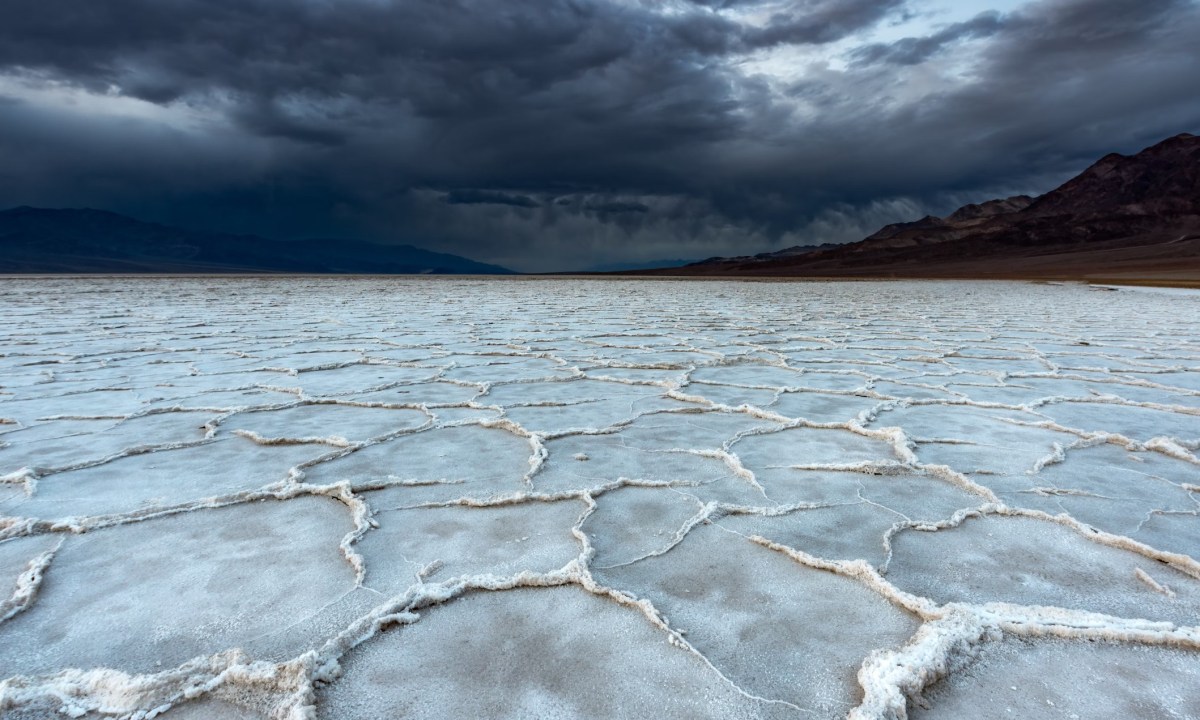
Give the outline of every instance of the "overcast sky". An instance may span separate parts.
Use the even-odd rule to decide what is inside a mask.
[[[0,206],[97,207],[190,227],[291,237],[348,237],[413,244],[531,271],[585,268],[605,263],[757,253],[799,244],[857,240],[886,224],[1001,195],[1045,192],[1110,151],[1133,152],[1172,134],[1200,131],[1200,8],[1194,0],[795,0],[408,0],[0,0]]]

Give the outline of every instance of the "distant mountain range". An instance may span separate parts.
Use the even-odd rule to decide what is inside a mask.
[[[592,270],[633,274],[705,276],[1126,278],[1200,283],[1200,137],[1184,132],[1131,156],[1108,154],[1072,180],[1039,197],[1018,196],[965,206],[943,218],[928,216],[912,222],[889,225],[861,241],[842,245],[799,246],[753,256],[714,258],[690,264],[674,261],[609,266]],[[275,240],[257,236],[194,231],[145,222],[102,210],[18,208],[0,212],[0,273],[194,273],[513,274],[507,268],[405,245],[389,245],[342,239]]]
[[[667,268],[671,268],[698,262],[694,259],[661,259],[642,261],[614,262],[597,265],[588,268],[581,272],[588,273],[607,273]]]
[[[88,209],[47,209],[22,207],[0,212],[0,273],[317,273],[368,274],[514,274],[511,270],[449,254],[433,252],[407,245],[389,245],[342,239],[275,240],[257,236],[193,231],[137,220],[111,212]]]
[[[667,275],[862,277],[909,277],[1150,278],[1200,281],[1200,138],[1184,132],[1131,156],[1108,154],[1069,182],[1039,197],[1018,196],[965,206],[944,218],[929,216],[912,222],[889,225],[861,241],[844,245],[794,248],[751,257],[715,258],[678,268],[648,272]]]

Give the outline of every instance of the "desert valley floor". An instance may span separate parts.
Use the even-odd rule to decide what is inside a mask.
[[[1014,282],[704,282],[543,279],[13,278],[0,281],[0,718],[293,719],[524,717],[557,718],[1200,718],[1200,295]]]

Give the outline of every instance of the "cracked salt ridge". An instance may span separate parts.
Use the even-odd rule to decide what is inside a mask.
[[[311,495],[286,501],[246,502],[215,509],[198,509],[130,524],[119,524],[67,538],[42,584],[37,602],[2,626],[8,649],[0,661],[0,675],[40,675],[54,672],[66,657],[79,668],[115,667],[124,671],[146,672],[233,647],[241,647],[257,657],[283,661],[311,646],[310,632],[332,632],[374,604],[366,593],[356,592],[354,571],[338,544],[353,530],[350,515],[338,501]],[[127,562],[126,542],[139,546],[137,564]],[[76,618],[70,625],[60,622],[63,617]]]
[[[99,464],[126,455],[161,448],[179,447],[200,441],[209,436],[219,414],[208,412],[154,412],[128,418],[84,420],[53,420],[37,423],[9,434],[2,440],[8,445],[0,448],[0,476],[18,473],[24,470],[37,477],[87,464]]]
[[[0,623],[8,620],[29,607],[34,601],[41,584],[45,570],[62,544],[62,540],[54,538],[40,538],[26,539],[22,538],[0,543],[0,577],[15,577],[10,598],[0,600]],[[30,554],[34,548],[42,550],[35,555]],[[5,591],[0,588],[0,599]]]
[[[220,421],[220,427],[264,444],[275,444],[313,442],[325,442],[344,446],[420,427],[431,419],[429,414],[420,410],[406,409],[374,408],[343,404],[324,403],[301,405],[270,411],[240,413]]]
[[[321,484],[346,481],[356,488],[367,489],[399,481],[408,481],[414,503],[431,502],[459,497],[466,492],[488,496],[516,492],[526,487],[524,478],[540,465],[539,452],[541,441],[537,436],[522,432],[510,422],[482,420],[465,424],[421,429],[359,448],[352,448],[340,455],[305,466],[302,471],[305,481]]]
[[[926,692],[925,701],[912,715],[921,719],[974,717],[983,718],[1044,717],[1125,719],[1130,718],[1200,717],[1200,696],[1194,691],[1200,684],[1200,666],[1193,653],[1172,648],[1134,647],[1105,642],[1075,643],[1052,640],[1013,640],[992,643],[981,649],[978,659]],[[1054,673],[1045,673],[1048,667],[1056,668]]]
[[[1195,622],[1200,612],[1200,563],[1187,556],[1158,551],[1124,537],[1104,534],[1063,516],[999,508],[961,514],[937,527],[916,525],[891,537],[892,555],[887,577],[898,586],[943,602],[969,602],[979,604],[992,601],[1096,611],[1118,616],[1168,620],[1186,625]],[[1178,597],[1164,599],[1140,582],[1138,570],[1145,574],[1143,567],[1149,567],[1154,576],[1177,590]]]
[[[830,506],[822,503],[800,503],[790,507],[768,500],[768,508],[756,508],[751,506],[762,503],[767,491],[772,489],[771,484],[775,482],[778,488],[783,488],[786,484],[771,476],[796,472],[800,474],[811,473],[813,470],[794,470],[782,467],[768,468],[746,467],[741,459],[729,451],[734,448],[734,445],[749,437],[752,441],[748,449],[753,450],[753,437],[784,429],[786,432],[794,433],[797,430],[837,430],[858,436],[859,440],[850,440],[848,435],[841,435],[839,442],[859,443],[863,438],[880,440],[889,447],[894,460],[866,459],[851,463],[813,463],[813,462],[801,462],[793,467],[822,469],[852,469],[860,472],[891,472],[893,475],[885,475],[884,478],[897,478],[903,475],[899,471],[905,467],[920,471],[917,477],[923,478],[922,482],[946,482],[951,489],[954,485],[983,500],[995,500],[997,496],[975,480],[991,482],[990,478],[1002,478],[1003,476],[976,476],[974,479],[956,471],[956,468],[935,465],[920,466],[912,452],[912,444],[903,430],[897,431],[882,427],[880,430],[867,430],[862,427],[862,423],[869,423],[878,414],[874,410],[861,411],[855,419],[841,418],[837,425],[826,423],[824,427],[816,427],[819,423],[812,422],[814,418],[791,418],[764,408],[739,408],[736,412],[743,413],[750,417],[778,424],[774,428],[760,429],[750,432],[739,430],[726,437],[719,443],[719,450],[703,451],[699,457],[707,455],[705,461],[720,461],[731,474],[709,483],[688,483],[662,480],[619,478],[597,486],[594,489],[601,504],[605,502],[605,495],[616,497],[621,488],[655,489],[660,492],[671,492],[683,497],[684,495],[694,498],[697,503],[704,503],[699,511],[673,530],[668,543],[641,555],[649,559],[645,563],[669,558],[670,555],[679,552],[678,548],[687,548],[689,539],[696,528],[708,527],[705,523],[723,517],[725,526],[746,517],[753,519],[760,515],[780,518],[800,517],[802,514],[828,511]],[[981,367],[991,365],[987,371],[994,375],[980,377],[984,380],[993,376],[995,382],[1003,382],[1007,371],[995,369],[995,366],[1013,368],[1042,366],[1043,371],[1039,374],[1039,382],[1046,378],[1045,368],[1097,367],[1094,363],[1072,363],[1069,359],[1057,364],[1044,352],[1030,352],[1029,363],[1021,365],[1021,353],[1025,351],[1019,344],[1013,345],[1017,352],[1006,349],[1000,341],[992,341],[1002,335],[980,331],[979,333],[956,332],[960,344],[956,348],[953,343],[943,343],[944,350],[939,353],[945,360],[933,360],[943,364],[943,368],[932,368],[929,364],[908,362],[913,344],[911,341],[871,343],[872,350],[866,362],[853,363],[855,351],[850,348],[862,339],[869,339],[870,336],[861,332],[850,331],[856,328],[870,332],[888,332],[887,324],[870,319],[873,316],[868,313],[865,316],[845,311],[844,297],[842,304],[835,304],[839,321],[821,320],[813,326],[846,346],[836,351],[837,355],[830,354],[825,358],[804,357],[792,359],[796,369],[806,371],[799,374],[819,379],[821,382],[815,386],[833,389],[838,393],[852,393],[872,397],[873,390],[862,390],[875,384],[889,391],[878,399],[887,399],[887,394],[903,398],[905,392],[913,403],[941,402],[914,396],[922,390],[937,387],[946,378],[965,377],[966,374],[950,366],[950,363],[960,362],[963,366],[972,364]],[[1127,374],[1116,380],[1125,387],[1139,387],[1139,392],[1146,393],[1158,389],[1168,392],[1172,402],[1154,402],[1154,398],[1138,398],[1141,407],[1165,409],[1171,413],[1187,406],[1187,403],[1175,402],[1179,397],[1188,398],[1187,391],[1176,386],[1186,387],[1191,382],[1189,374],[1180,372],[1180,358],[1200,359],[1200,351],[1189,355],[1170,350],[1180,344],[1170,335],[1170,343],[1146,343],[1147,348],[1139,357],[1122,364],[1112,363],[1116,371]],[[690,341],[695,347],[696,352],[686,355],[687,360],[696,365],[719,369],[726,366],[735,367],[723,358],[741,357],[742,361],[778,367],[789,361],[769,347],[770,345],[781,345],[787,341],[776,326],[768,333],[753,335],[751,332],[714,332],[714,337],[721,337],[720,341],[710,343],[699,339]],[[233,655],[214,656],[212,659],[200,659],[180,672],[195,674],[198,670],[204,670],[206,662],[211,679],[218,677],[234,678],[247,675],[257,675],[260,683],[265,679],[267,683],[278,681],[280,678],[286,677],[286,682],[281,683],[284,700],[266,702],[268,701],[260,698],[261,703],[286,711],[289,708],[296,710],[308,706],[303,696],[308,691],[303,689],[308,678],[301,670],[306,666],[303,657],[298,661],[299,665],[268,666],[249,664]],[[1126,638],[1142,642],[1160,642],[1165,636],[1171,642],[1179,641],[1178,632],[1167,627],[1164,629],[1164,623],[1151,623],[1153,627],[1144,627],[1136,624],[1141,621],[1122,621],[1114,618],[1073,615],[1070,612],[1049,607],[1050,615],[1045,616],[1053,621],[1053,624],[1061,625],[1064,616],[1076,626],[1087,626],[1089,623],[1112,631],[1118,624],[1133,622],[1132,630],[1126,628]],[[1190,443],[1184,439],[1183,444],[1165,441],[1140,443],[1121,436],[1103,436],[1068,427],[1060,428],[1083,438],[1087,444],[1096,439],[1121,444],[1138,454],[1149,450],[1188,459],[1187,446]],[[540,472],[553,465],[554,454],[545,455],[547,446],[538,435],[513,423],[497,427],[528,440],[531,453],[523,475],[527,487],[531,482],[536,483]],[[691,336],[680,332],[680,336],[660,341],[650,337],[653,333],[621,333],[622,336],[640,335],[641,339],[637,345],[648,350],[641,354],[641,359],[652,361],[648,364],[669,364],[685,357],[685,353],[675,351],[686,348],[688,343],[680,341],[680,337]],[[363,537],[364,532],[370,526],[369,510],[357,500],[346,486],[340,486],[346,504],[360,508],[356,511],[356,521],[357,530],[343,538],[341,545],[344,558],[351,561],[351,566],[357,569],[360,581],[367,572],[361,557],[350,547],[355,538]],[[450,500],[456,506],[502,507],[515,504],[546,502],[554,497],[523,493],[506,496],[485,493],[477,497],[464,496],[462,500]],[[560,424],[560,429],[546,437],[585,437],[588,433],[607,433],[621,432],[625,427],[635,428],[642,418],[654,418],[661,410],[647,413],[634,413],[603,427],[565,429],[566,423]],[[509,362],[520,365],[521,361],[513,361],[510,357],[525,353],[531,355],[529,362],[526,364],[536,366],[537,360],[553,359],[553,336],[544,328],[554,328],[553,321],[544,324],[537,330],[542,337],[537,353],[531,353],[531,345],[516,342],[508,344]],[[337,343],[322,338],[320,327],[323,322],[312,323],[315,331],[298,341],[294,326],[285,334],[262,328],[251,328],[246,336],[257,338],[261,350],[263,340],[286,340],[286,344],[295,345],[298,342],[314,341],[333,348]],[[678,393],[668,388],[684,386],[689,370],[684,369],[682,378],[654,383],[666,390],[664,397],[684,402],[698,403],[711,410],[703,414],[710,417],[714,411],[719,416],[735,410],[726,403],[713,403],[709,399],[689,397],[686,393]],[[1066,443],[1053,443],[1049,452],[1039,454],[1031,469],[1020,463],[1012,469],[1023,471],[1025,474],[1043,471],[1046,467],[1054,467],[1056,462],[1066,467],[1075,446]],[[449,486],[445,479],[431,478],[424,479],[387,476],[373,478],[370,483],[362,487],[392,487],[388,492],[406,492],[409,488]],[[863,708],[874,707],[872,698],[884,697],[901,697],[899,712],[904,713],[903,695],[888,695],[889,692],[898,692],[901,687],[911,690],[914,687],[918,690],[922,681],[915,686],[898,675],[891,679],[896,682],[882,686],[884,693],[878,683],[870,681],[870,678],[863,680],[863,686],[867,689]],[[174,512],[188,512],[191,508],[184,506],[131,512],[124,516],[112,516],[108,518],[84,519],[93,527],[104,525],[138,521]],[[699,493],[709,491],[715,485],[727,486],[730,489],[738,488],[738,492],[758,492],[760,497],[745,506],[737,506],[727,501],[704,500]],[[902,520],[887,531],[885,539],[904,536],[902,531],[911,526],[929,530],[937,527],[954,527],[961,519],[969,516],[958,512],[948,525],[946,522],[931,522],[927,519],[921,519],[918,513],[912,513],[918,520]],[[69,529],[78,530],[89,526],[48,523],[43,521],[31,521],[30,523],[10,525],[10,530],[18,531],[17,534],[23,534],[28,532],[60,532]],[[856,491],[856,497],[858,497],[858,502],[848,506],[877,508],[880,512],[891,512],[903,516],[903,512],[874,499],[880,497],[878,488],[871,492],[863,492],[861,487]],[[1112,382],[1112,377],[1089,370],[1071,370],[1071,375],[1051,375],[1050,379],[1060,377],[1065,382],[1074,382],[1081,379],[1099,382]],[[241,706],[252,702],[246,698],[246,687],[240,687],[237,682],[225,683],[214,679],[212,693],[218,693],[233,688]],[[944,318],[938,325],[927,323],[924,318],[909,317],[906,323],[888,323],[897,327],[904,326],[925,328],[930,334],[943,332],[939,326],[946,325]],[[1045,394],[1026,401],[1028,409],[1045,405],[1047,400],[1059,400],[1070,396],[1070,392],[1053,392],[1051,388],[1045,388]],[[770,326],[770,307],[780,307],[780,305],[755,301],[746,307],[753,307],[754,316],[762,319],[764,324]],[[1139,567],[1135,568],[1134,577],[1147,591],[1160,592],[1155,589],[1157,582],[1152,575]],[[1169,517],[1176,521],[1186,521],[1188,517],[1195,517],[1184,514],[1165,515],[1166,509],[1152,509],[1143,525],[1151,523],[1161,517]],[[1157,377],[1171,373],[1171,381],[1178,385],[1157,385],[1140,377],[1128,378],[1129,373],[1142,373],[1144,377]],[[74,386],[68,383],[59,387],[74,388],[81,391],[73,397],[86,400],[88,391],[97,389],[90,384],[75,382]],[[421,580],[441,570],[439,562],[432,562],[417,570],[417,579]],[[304,472],[312,467],[319,467],[320,463],[308,462],[289,472],[292,483],[304,477]],[[1001,631],[1014,632],[1023,629],[1025,632],[1030,624],[1027,618],[1019,623],[1000,623]],[[986,616],[991,617],[1004,608],[995,604],[982,607],[990,609],[974,611],[976,619]],[[484,356],[462,357],[464,366],[482,367],[492,360],[480,360]],[[1133,546],[1133,549],[1147,556],[1162,558],[1167,556],[1141,545]],[[606,322],[624,322],[618,315],[592,317],[595,326]],[[947,412],[953,412],[967,403],[959,402],[957,399],[941,403]],[[670,442],[668,449],[690,452],[691,442]],[[893,591],[883,593],[903,607],[907,607],[905,598]],[[392,382],[399,383],[394,389],[400,390],[421,384],[394,378]],[[797,319],[791,314],[781,316],[776,321],[780,328]],[[571,382],[576,382],[578,369],[559,379],[566,382],[562,387],[568,387]],[[904,381],[890,384],[872,381],[871,377],[893,377]],[[983,352],[965,352],[962,343],[975,342]],[[837,285],[822,287],[822,292],[836,294],[847,287]],[[447,343],[444,347],[460,346],[459,351],[470,351],[473,347],[470,343]],[[82,353],[78,356],[92,359],[112,350],[109,347],[90,354]],[[568,494],[561,497],[567,499],[584,499],[587,494],[586,490]],[[165,705],[152,705],[149,697],[139,700],[143,708],[165,708]],[[561,367],[579,360],[567,358],[567,353],[554,363]],[[474,392],[485,391],[496,378],[489,378],[487,383],[476,384]],[[685,435],[695,432],[694,418],[688,418],[689,427],[682,428]],[[176,700],[204,693],[204,690],[192,690],[176,697]],[[429,365],[442,365],[442,359],[448,356],[442,351],[431,352],[440,358]],[[1031,625],[1038,632],[1048,632],[1045,623],[1035,622]],[[573,328],[560,333],[565,348],[571,342],[567,339]],[[1040,336],[1034,333],[1008,332],[1007,336],[1020,337],[1022,335],[1030,337]],[[424,336],[426,341],[437,342],[440,337],[435,331]],[[884,295],[895,291],[896,285],[888,285],[878,289]],[[425,510],[413,510],[413,512],[432,512],[440,503],[425,503],[428,507]],[[192,343],[191,348],[216,347],[216,343]],[[356,317],[360,322],[365,319],[372,321],[374,317],[369,311]],[[1120,539],[1112,536],[1101,536],[1105,542],[1121,544]],[[63,396],[39,392],[34,394],[35,398],[50,398]],[[1152,362],[1155,353],[1170,360],[1159,364]],[[858,579],[870,581],[870,574],[859,572],[857,575],[850,573]],[[828,372],[839,368],[849,371],[846,377],[839,377],[836,372]],[[1180,481],[1177,485],[1183,491],[1196,485]],[[867,582],[877,590],[887,587],[883,582]],[[813,559],[817,566],[827,570],[835,569],[834,565],[822,566],[819,559]],[[880,349],[903,348],[905,351],[888,354]],[[902,497],[889,498],[890,505],[901,505]],[[229,502],[240,502],[246,499],[247,493],[229,500]],[[928,618],[927,628],[935,625],[939,620],[931,616]],[[128,375],[113,376],[113,379],[126,383]],[[908,611],[920,614],[921,606],[908,607]],[[1105,339],[1093,334],[1089,339],[1094,343]],[[163,375],[160,372],[163,368],[156,368],[153,378],[161,378]],[[1087,315],[1086,327],[1092,327],[1093,316]],[[799,551],[786,549],[788,554],[802,557]],[[536,381],[539,378],[526,376],[516,380]],[[696,303],[686,303],[677,307],[691,309]],[[806,485],[793,483],[792,491],[806,487]],[[420,284],[411,287],[415,291],[429,288]],[[482,335],[475,341],[486,346],[488,344]],[[536,585],[547,579],[541,575],[534,579]],[[742,293],[747,292],[747,286],[733,286]],[[418,409],[420,404],[403,403],[404,406]],[[1003,409],[1026,410],[1026,407],[1009,406]],[[453,409],[478,412],[478,409],[461,407]],[[593,425],[601,425],[604,418],[590,421]],[[55,348],[68,347],[68,344],[59,342],[54,345]],[[37,338],[45,335],[44,329],[39,326]],[[1070,325],[1059,318],[1055,326]],[[929,284],[916,286],[919,290],[928,290]],[[1091,532],[1081,526],[1075,528],[1081,533]],[[332,323],[334,326],[342,327],[346,325],[343,321]],[[161,401],[149,396],[147,404]],[[709,323],[705,327],[711,331],[717,324]],[[346,452],[358,452],[358,446],[349,448]],[[623,566],[635,569],[641,562]],[[341,457],[345,453],[336,453],[326,458]],[[359,397],[361,394],[349,393],[346,398]],[[204,702],[224,702],[219,697]],[[166,673],[178,682],[178,674]],[[669,307],[669,304],[656,303],[655,307]],[[386,395],[387,389],[375,392],[378,395]],[[357,340],[352,342],[356,348],[363,346]],[[278,353],[259,352],[260,355],[278,355]],[[229,385],[210,384],[213,389]],[[442,424],[443,420],[434,413],[437,423]],[[894,701],[887,712],[896,710]],[[895,371],[889,370],[887,363],[897,368]],[[502,293],[508,290],[506,286],[499,286]],[[190,364],[194,366],[203,364],[198,360]],[[934,378],[931,382],[922,381],[922,378]],[[989,319],[989,325],[995,325],[994,318]],[[297,368],[292,368],[297,376],[301,374]],[[721,387],[737,387],[736,384],[729,384]],[[653,621],[656,617],[652,614],[646,616]],[[1022,294],[1028,290],[1026,286],[1021,287]],[[120,328],[108,327],[106,331],[112,331]],[[67,356],[60,356],[59,359],[69,361]],[[644,323],[644,318],[638,318],[637,323]],[[769,707],[782,707],[777,702]],[[680,326],[679,322],[672,321],[671,325]],[[0,414],[4,414],[3,405],[0,405]],[[864,672],[869,669],[870,662],[864,667]],[[778,389],[770,392],[777,397]],[[1026,384],[1033,384],[1033,380],[1025,380]],[[918,642],[914,646],[919,649],[922,645]],[[758,347],[754,347],[754,342],[761,343]],[[1063,334],[1064,339],[1069,339],[1069,335]],[[1019,316],[1023,322],[1027,316]],[[1169,326],[1169,318],[1163,322]],[[468,322],[470,329],[476,326]],[[837,473],[828,477],[840,477]],[[505,583],[501,582],[498,587],[506,586]],[[1062,632],[1061,628],[1056,628],[1055,632]],[[681,638],[675,636],[677,642],[681,642]],[[894,305],[900,309],[904,304]],[[930,348],[937,345],[929,342]],[[101,377],[97,374],[92,375],[93,378]],[[278,288],[277,291],[283,291],[284,287]],[[934,370],[934,374],[929,374],[929,370]],[[576,454],[586,456],[586,452]],[[377,327],[384,327],[383,324],[377,324]],[[737,344],[737,347],[731,346],[730,343]],[[731,376],[732,381],[739,379]],[[125,348],[124,352],[129,352],[129,348]],[[293,388],[293,397],[297,397]],[[361,447],[370,447],[371,443]],[[870,567],[862,566],[866,571]],[[26,705],[32,711],[32,705]],[[112,303],[105,303],[105,308]],[[593,337],[600,335],[600,333],[593,334]],[[237,408],[220,408],[224,410]],[[647,607],[643,604],[644,613]],[[980,509],[988,510],[986,506]],[[736,326],[736,324],[731,324],[731,327]],[[128,391],[116,391],[116,392],[128,392]]]
[[[827,717],[847,712],[854,704],[854,671],[870,649],[901,643],[917,627],[914,620],[859,584],[826,573],[803,571],[775,553],[767,552],[712,524],[694,528],[685,540],[669,552],[629,565],[595,570],[597,579],[608,585],[630,589],[654,604],[678,630],[686,630],[688,641],[737,684],[755,695],[778,699]],[[820,620],[834,615],[841,617],[836,627]]]
[[[373,516],[376,529],[366,533],[353,549],[363,558],[366,569],[365,586],[384,595],[398,595],[414,584],[444,578],[482,574],[509,575],[522,571],[549,572],[567,564],[579,554],[579,544],[571,529],[586,506],[583,498],[548,502],[531,514],[527,503],[476,507],[462,505],[401,509],[388,509],[396,495],[390,492],[407,488],[390,488],[363,493],[363,499],[377,510]]]
[[[1032,476],[1006,481],[1003,488],[990,479],[982,479],[994,487],[1005,502],[1056,514],[1065,513],[1100,530],[1128,537],[1160,549],[1200,558],[1200,523],[1195,522],[1200,512],[1200,502],[1188,482],[1198,475],[1195,465],[1154,452],[1130,452],[1118,445],[1106,442],[1081,441],[1064,449],[1061,458],[1042,467]]]
[[[711,672],[700,659],[662,642],[661,631],[616,603],[577,588],[520,589],[502,593],[474,592],[430,609],[420,621],[364,644],[343,662],[341,679],[320,689],[316,700],[324,718],[336,720],[398,716],[418,718],[469,717],[626,717],[777,718],[796,717],[790,708],[749,698]],[[474,633],[461,632],[466,625],[477,628]]]
[[[74,518],[131,513],[151,513],[197,500],[257,489],[272,483],[284,481],[298,464],[329,455],[331,448],[307,444],[264,446],[242,437],[226,437],[179,447],[154,449],[122,455],[114,459],[67,469],[26,481],[26,487],[34,489],[23,496],[0,501],[0,511],[6,515],[48,519],[61,517],[68,525]],[[228,468],[217,472],[212,468]]]

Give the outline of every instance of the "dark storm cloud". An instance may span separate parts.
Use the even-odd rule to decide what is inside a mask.
[[[801,127],[821,142],[795,143],[787,159],[808,166],[832,199],[853,202],[902,194],[933,199],[936,194],[1010,188],[1041,192],[1109,151],[1133,152],[1166,136],[1200,126],[1200,96],[1195,91],[1199,61],[1191,38],[1200,30],[1197,3],[1181,0],[1054,0],[1030,4],[1003,18],[992,35],[963,44],[960,60],[965,56],[968,80],[956,85],[936,86],[910,100],[904,96],[910,82],[929,82],[929,72],[945,67],[946,58],[936,52],[910,74],[911,65],[878,63],[819,74],[795,84],[790,91],[817,111]],[[848,55],[858,58],[861,47]]]
[[[1007,27],[1011,28],[1020,19],[1004,18],[998,12],[991,11],[980,14],[968,21],[953,24],[931,35],[923,37],[908,37],[889,44],[875,43],[856,48],[851,54],[854,64],[861,66],[882,62],[900,65],[914,65],[924,62],[948,46],[958,41],[988,37]]]
[[[689,257],[768,250],[773,243],[856,239],[882,223],[1007,191],[1040,192],[1110,150],[1132,151],[1174,132],[1200,129],[1197,5],[1184,0],[1047,0],[1001,15],[993,12],[891,43],[854,42],[860,32],[910,13],[907,3],[858,0],[637,2],[586,0],[479,2],[355,0],[111,0],[101,3],[0,0],[0,73],[14,87],[84,89],[96,100],[136,98],[163,112],[130,119],[66,101],[50,106],[17,91],[0,109],[0,204],[96,205],[180,223],[284,235],[347,234],[411,242],[529,268],[550,269],[626,257]],[[774,61],[790,79],[743,70],[745,59],[793,50],[798,58],[836,41],[844,66],[782,56]]]
[[[619,201],[611,201],[607,202],[590,204],[586,206],[590,211],[601,213],[646,213],[650,211],[650,207],[641,202]]]
[[[902,7],[904,0],[808,0],[804,2],[785,3],[779,11],[771,13],[766,24],[759,26],[738,23],[718,14],[691,14],[672,20],[669,26],[674,37],[686,46],[703,54],[723,54],[789,45],[824,44],[834,42],[862,29],[873,25]],[[756,3],[720,3],[696,2],[695,4],[722,10]]]
[[[515,207],[531,208],[538,207],[539,203],[532,198],[525,196],[492,191],[466,189],[468,190],[454,190],[447,193],[445,200],[447,204],[455,205],[486,204],[505,205]]]
[[[810,0],[791,4],[791,9],[772,15],[770,24],[746,33],[743,40],[749,47],[767,47],[781,44],[804,43],[826,43],[836,41],[864,27],[872,25],[901,7],[904,3],[900,0]]]
[[[910,153],[930,153],[914,181],[959,188],[1038,173],[1069,174],[1109,151],[1135,151],[1170,134],[1193,128],[1200,122],[1200,99],[1195,78],[1200,62],[1190,38],[1200,31],[1200,14],[1195,3],[1185,0],[1073,0],[1032,4],[1002,22],[991,37],[979,46],[975,80],[955,90],[897,110],[888,119],[907,142]],[[897,152],[871,145],[883,157],[894,157]],[[959,155],[948,165],[933,155]]]
[[[403,2],[283,0],[112,0],[80,6],[78,14],[65,13],[61,5],[25,2],[0,25],[0,66],[43,69],[96,90],[110,90],[158,103],[219,93],[243,94],[270,114],[280,109],[264,99],[296,96],[398,102],[422,117],[441,118],[497,108],[516,96],[526,96],[629,59],[652,60],[648,71],[693,61],[688,51],[729,52],[789,43],[828,43],[875,22],[899,5],[901,0],[806,0],[773,15],[765,26],[747,25],[714,13],[659,15],[645,9],[594,0],[510,0],[505,2],[417,0]],[[686,28],[702,28],[694,36]]]

